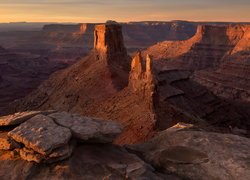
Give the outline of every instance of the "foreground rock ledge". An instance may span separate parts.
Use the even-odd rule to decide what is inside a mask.
[[[148,142],[138,145],[128,146],[129,151],[139,154],[145,161],[150,163],[152,166],[157,167],[163,171],[175,174],[184,179],[198,179],[202,180],[219,179],[223,180],[236,179],[246,180],[250,179],[250,165],[249,161],[250,157],[250,142],[249,138],[241,137],[236,135],[215,133],[195,129],[192,125],[179,124],[162,132],[159,135]]]
[[[13,179],[85,179],[160,179],[178,180],[181,179],[199,179],[203,180],[218,179],[237,179],[248,180],[250,176],[250,168],[249,164],[250,152],[250,139],[235,135],[207,132],[192,125],[180,123],[160,133],[151,140],[143,144],[133,145],[120,147],[111,144],[113,138],[121,132],[121,126],[114,122],[84,117],[64,112],[58,112],[45,115],[39,114],[27,120],[23,123],[15,127],[11,126],[5,130],[6,126],[0,131],[0,142],[2,150],[0,150],[0,176],[2,180]]]
[[[122,131],[121,125],[115,122],[80,116],[75,114],[70,114],[65,112],[45,111],[47,112],[36,111],[34,112],[25,112],[3,117],[0,119],[8,119],[2,122],[10,122],[8,123],[2,123],[4,128],[11,126],[7,130],[1,133],[0,140],[0,146],[1,150],[13,150],[14,154],[18,154],[24,160],[38,163],[43,162],[50,163],[63,160],[70,157],[77,143],[112,143],[113,141]]]

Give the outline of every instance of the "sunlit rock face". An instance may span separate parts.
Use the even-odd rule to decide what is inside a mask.
[[[148,100],[152,101],[153,95],[155,91],[155,85],[156,79],[154,78],[152,66],[152,61],[150,57],[148,56],[147,56],[145,61],[142,59],[141,52],[138,52],[133,59],[131,64],[131,68],[129,80],[129,86],[131,89],[133,91],[143,98],[150,99]]]
[[[95,26],[94,37],[94,48],[98,53],[98,58],[103,60],[107,60],[107,63],[115,66],[119,66],[128,67],[129,63],[126,58],[127,56],[127,52],[125,47],[124,44],[122,32],[122,26],[116,23],[105,23],[107,24],[97,25]]]

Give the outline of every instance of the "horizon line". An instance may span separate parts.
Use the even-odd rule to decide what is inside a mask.
[[[207,23],[205,22],[214,23],[212,22],[217,23],[250,23],[250,21],[230,21],[212,20],[139,20],[135,21],[117,21],[115,22],[122,23],[128,23],[145,22],[179,22],[186,22],[203,23]],[[72,21],[66,22],[68,21],[14,21],[4,22],[0,22],[0,24],[20,23],[58,23],[62,24],[60,23],[79,24],[83,23],[90,24],[105,23],[109,20],[105,21],[95,22],[86,22]]]

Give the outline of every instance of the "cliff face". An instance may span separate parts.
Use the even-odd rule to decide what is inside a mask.
[[[153,110],[154,100],[156,93],[156,78],[154,77],[152,61],[150,57],[148,55],[145,60],[142,59],[141,52],[138,52],[133,59],[131,65],[131,69],[129,79],[129,87],[131,90],[133,92],[140,98],[147,103],[148,103],[149,108],[150,106],[152,111]]]
[[[117,24],[106,24],[102,25],[98,25],[95,27],[94,36],[94,48],[97,52],[98,53],[98,57],[97,58],[102,60],[106,60],[108,65],[115,66],[122,67],[127,67],[127,71],[128,69],[129,63],[127,60],[127,51],[124,45],[124,42],[122,34],[122,29],[121,25]]]
[[[196,34],[191,38],[185,41],[166,41],[155,45],[149,48],[143,52],[144,55],[147,54],[151,55],[154,59],[159,60],[163,60],[162,65],[166,64],[170,68],[176,68],[193,70],[197,70],[209,68],[216,68],[224,61],[224,57],[231,54],[236,52],[239,47],[246,46],[246,37],[248,36],[245,30],[246,26],[235,25],[227,26],[218,26],[205,25],[201,26],[198,26]]]
[[[214,70],[208,70],[200,71],[195,73],[194,78],[196,81],[210,89],[214,93],[225,98],[233,100],[238,100],[248,102],[250,102],[250,81],[249,77],[250,71],[250,26],[235,26],[228,29],[227,33],[231,43],[233,44],[232,50],[225,55],[223,59],[223,63],[219,67]]]
[[[216,26],[204,25],[202,26],[198,26],[196,34],[191,38],[185,41],[167,41],[156,45],[149,48],[143,52],[143,55],[150,54],[157,62],[159,69],[167,70],[172,69],[178,69],[195,71],[194,80],[205,86],[215,94],[231,100],[240,100],[249,102],[249,60],[250,56],[249,52],[250,48],[250,25],[240,25]]]

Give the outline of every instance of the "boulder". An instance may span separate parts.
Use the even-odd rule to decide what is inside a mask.
[[[250,175],[249,156],[250,158],[250,139],[230,134],[224,134],[200,131],[192,129],[191,126],[182,126],[178,125],[161,133],[149,142],[139,145],[128,146],[128,149],[141,155],[145,161],[149,162],[153,166],[163,170],[163,172],[175,174],[184,179],[199,179],[203,180],[216,179],[249,179]]]
[[[61,126],[59,126],[49,117],[42,115],[38,115],[34,117],[25,122],[8,133],[8,136],[15,140],[16,141],[21,143],[25,145],[26,148],[29,148],[43,155],[47,155],[51,153],[51,151],[59,147],[63,146],[67,144],[71,137],[71,133],[69,129]]]
[[[66,127],[70,129],[73,135],[73,137],[85,142],[106,143],[111,143],[122,131],[122,126],[118,123],[110,121],[104,120],[95,119],[95,118],[84,117],[74,114],[70,114],[65,112],[62,112],[58,113],[50,114],[49,117],[53,118],[56,123],[61,126]]]

